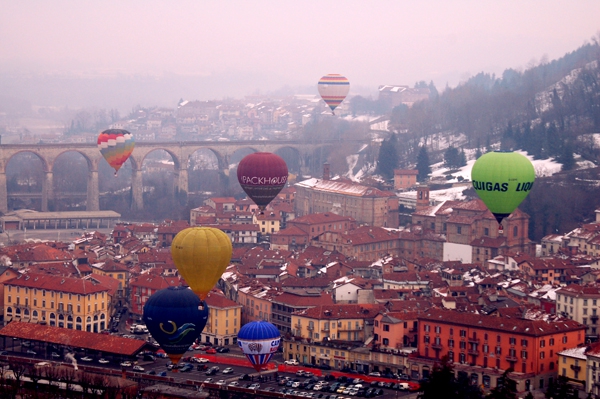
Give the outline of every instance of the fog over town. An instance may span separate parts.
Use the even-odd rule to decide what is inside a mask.
[[[205,398],[420,399],[599,399],[600,389],[600,1],[329,1],[145,1],[0,0],[0,398],[24,399],[104,398],[109,399]]]

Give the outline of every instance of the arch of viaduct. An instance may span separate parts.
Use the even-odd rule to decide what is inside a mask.
[[[276,152],[284,148],[290,148],[298,153],[301,167],[304,171],[306,157],[324,146],[339,145],[339,141],[329,140],[308,143],[301,141],[290,140],[286,141],[259,141],[189,142],[137,142],[129,160],[132,166],[132,178],[131,187],[133,200],[132,209],[143,209],[142,165],[144,160],[149,153],[156,150],[163,150],[170,154],[174,162],[175,184],[177,190],[188,193],[188,167],[190,158],[194,152],[202,149],[211,151],[218,160],[219,170],[226,171],[229,167],[229,160],[235,152],[241,149],[249,149],[253,151]],[[47,211],[49,201],[53,200],[55,196],[53,192],[53,165],[57,158],[64,153],[73,151],[83,155],[88,165],[87,198],[87,211],[99,211],[99,193],[98,166],[100,162],[105,162],[98,149],[96,144],[69,144],[41,144],[37,145],[21,144],[6,144],[0,145],[0,212],[8,212],[8,197],[6,171],[6,167],[11,158],[19,153],[26,152],[35,154],[41,161],[45,176],[42,186],[42,211]],[[362,140],[354,142],[358,144],[367,144]]]

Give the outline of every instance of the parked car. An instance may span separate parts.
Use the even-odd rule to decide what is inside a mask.
[[[233,381],[231,382],[227,385],[232,386],[236,387],[240,385],[239,384],[237,381]]]
[[[155,361],[155,357],[153,355],[149,354],[144,354],[143,356],[143,360],[146,361]]]
[[[222,347],[217,350],[218,353],[226,353],[230,352],[230,349],[226,347]]]
[[[204,383],[212,383],[213,379],[214,378],[206,378],[204,381]]]
[[[193,366],[192,365],[188,363],[189,364],[182,365],[184,366],[180,368],[180,372],[189,372],[193,370]]]
[[[205,358],[201,357],[196,357],[192,358],[192,361],[199,363],[209,363],[209,360]]]
[[[144,371],[144,368],[143,367],[138,365],[134,365],[133,368],[134,371],[140,371],[140,372]]]
[[[213,348],[209,348],[205,350],[205,353],[210,354],[215,354],[218,352]]]
[[[100,363],[103,364],[107,364],[110,362],[107,359],[101,358],[97,361]]]
[[[27,354],[36,355],[37,355],[37,352],[34,351],[30,349],[29,348],[26,352]]]
[[[258,389],[260,388],[260,384],[256,383],[252,384],[247,388],[250,389]]]
[[[225,385],[226,381],[225,383],[225,380],[219,380],[215,383],[218,385]]]
[[[222,373],[225,374],[230,374],[234,372],[233,368],[229,367],[228,367],[224,369]]]
[[[133,364],[129,361],[124,361],[120,363],[120,366],[125,367],[131,367],[132,365]]]
[[[90,356],[86,356],[81,358],[80,359],[80,360],[85,362],[89,362],[93,361],[93,358],[89,357]]]
[[[163,371],[161,372],[157,375],[164,377],[168,376],[167,375],[166,371]]]
[[[367,375],[371,376],[375,376],[379,377],[382,375],[378,372],[371,372]]]
[[[299,362],[298,361],[294,359],[292,359],[284,361],[284,364],[288,365],[292,365],[297,366],[299,365]]]
[[[249,380],[250,378],[251,377],[247,374],[243,374],[238,377],[238,380]]]
[[[51,357],[56,359],[61,358],[61,354],[60,356],[57,352],[52,352],[51,355]]]

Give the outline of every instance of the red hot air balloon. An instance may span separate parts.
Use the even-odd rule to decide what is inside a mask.
[[[256,203],[262,212],[287,183],[288,173],[288,169],[284,160],[276,154],[265,152],[258,152],[245,156],[238,165],[237,174],[239,183],[248,196]]]

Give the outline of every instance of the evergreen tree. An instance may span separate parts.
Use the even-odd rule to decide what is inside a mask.
[[[448,363],[447,355],[440,360],[443,363],[434,365],[430,378],[422,383],[418,399],[436,399],[441,398],[464,399],[483,399],[483,394],[479,387],[470,383],[468,376],[464,373],[459,373],[458,379],[454,375],[453,367]]]
[[[517,399],[517,386],[516,381],[512,380],[508,375],[510,373],[514,370],[510,368],[504,372],[502,377],[498,379],[498,383],[496,387],[492,389],[490,393],[487,397],[487,399]]]
[[[428,177],[431,172],[431,168],[430,167],[428,154],[425,146],[423,144],[420,148],[417,158],[417,165],[418,175],[417,177],[418,181],[425,181]]]
[[[393,179],[394,175],[394,171],[398,166],[398,152],[396,146],[397,142],[397,138],[396,134],[392,134],[392,136],[388,140],[384,140],[381,145],[377,166],[377,172],[385,178],[388,179]]]
[[[545,398],[560,399],[578,399],[578,390],[569,384],[567,378],[563,376],[559,376],[556,381],[550,384],[545,394]]]
[[[569,143],[565,143],[560,153],[556,158],[557,162],[562,164],[561,170],[565,171],[570,170],[575,166],[575,162],[573,154],[573,146]]]
[[[444,156],[444,160],[445,166],[451,169],[457,169],[466,165],[466,156],[462,148],[460,151],[452,146],[445,151]]]

